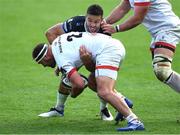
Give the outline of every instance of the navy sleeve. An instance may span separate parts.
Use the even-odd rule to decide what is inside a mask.
[[[63,29],[65,33],[72,32],[85,32],[84,24],[85,22],[85,16],[76,16],[74,17],[73,17],[67,20],[63,23]]]

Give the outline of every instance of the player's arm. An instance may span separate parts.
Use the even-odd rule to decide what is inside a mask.
[[[82,19],[82,17],[76,16],[68,19],[64,22],[63,23],[59,23],[53,26],[47,30],[45,34],[50,44],[52,43],[54,39],[61,35],[65,33],[68,33],[72,31],[77,31],[81,28],[77,27],[77,22]]]
[[[84,66],[85,66],[88,71],[93,72],[95,71],[95,64],[92,59],[92,54],[89,52],[88,51],[85,47],[85,46],[82,45],[79,50],[80,57],[82,61]]]
[[[135,6],[134,13],[134,15],[132,16],[127,20],[123,23],[119,25],[117,26],[119,26],[119,30],[121,31],[125,31],[133,28],[137,26],[142,23],[148,11],[149,7],[150,6]]]
[[[85,82],[81,76],[80,75],[74,67],[68,74],[68,77],[72,85],[71,93],[71,97],[75,98],[76,97],[82,93],[85,87],[87,87],[87,83],[85,83]]]
[[[62,27],[63,23],[59,23],[49,28],[45,33],[47,39],[49,43],[49,44],[53,44],[51,43],[59,36],[65,33]],[[60,72],[59,68],[57,67],[54,72],[56,76],[59,76],[59,72]]]
[[[135,6],[134,9],[134,15],[130,17],[123,23],[119,25],[115,26],[114,26],[110,24],[103,25],[102,28],[105,31],[103,32],[112,33],[110,34],[117,32],[126,31],[135,27],[142,23],[142,22],[144,19],[146,14],[147,14],[149,7],[149,3],[146,4],[148,5],[139,6]]]
[[[114,24],[115,23],[125,16],[129,11],[131,9],[130,4],[128,0],[124,0],[116,7],[115,8],[105,20],[106,20],[106,23],[110,24]]]
[[[63,24],[61,23],[59,23],[55,25],[48,29],[45,33],[47,39],[50,44],[52,44],[53,41],[59,36],[65,33],[62,27]]]

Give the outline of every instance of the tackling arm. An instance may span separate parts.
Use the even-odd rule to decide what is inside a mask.
[[[62,27],[63,24],[61,23],[59,23],[49,28],[45,33],[47,39],[50,44],[52,44],[53,41],[59,36],[65,33]],[[59,76],[59,72],[60,72],[59,68],[57,67],[54,72],[55,72],[55,75],[58,76]]]
[[[112,34],[117,32],[126,31],[135,27],[142,23],[142,22],[144,19],[144,18],[148,11],[149,7],[149,5],[145,6],[135,6],[134,9],[134,15],[130,17],[123,23],[119,25],[115,26],[114,26],[110,24],[104,24],[102,27],[102,28],[104,32],[104,33],[108,33]],[[115,17],[115,14],[114,15]]]
[[[114,24],[115,23],[125,16],[129,11],[131,9],[130,5],[128,1],[124,0],[125,1],[121,1],[123,2],[119,4],[111,13],[106,19],[106,23],[110,24]]]
[[[62,28],[62,23],[59,23],[55,25],[48,29],[45,33],[47,39],[50,44],[52,44],[53,41],[59,36],[65,33],[63,29]]]
[[[119,25],[119,30],[121,31],[125,31],[133,28],[137,26],[143,22],[144,18],[148,11],[149,7],[150,6],[135,6],[134,13],[134,15],[132,16],[127,20],[123,23]]]

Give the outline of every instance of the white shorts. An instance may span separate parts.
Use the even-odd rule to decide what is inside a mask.
[[[180,27],[174,27],[176,28],[166,29],[160,30],[159,32],[153,35],[151,43],[151,50],[153,50],[157,44],[161,44],[161,45],[175,49],[177,44],[180,42]]]
[[[119,69],[119,65],[120,67],[125,56],[125,49],[121,42],[117,40],[113,40],[115,41],[110,44],[112,45],[107,45],[107,46],[101,53],[97,55],[96,60],[96,64],[95,77],[102,76],[106,76],[111,78],[115,80],[117,79],[117,72]]]

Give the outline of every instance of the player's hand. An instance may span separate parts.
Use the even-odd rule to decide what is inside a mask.
[[[80,57],[83,63],[87,70],[91,72],[95,70],[95,65],[92,59],[92,54],[85,48],[86,47],[82,45],[79,50]]]
[[[105,19],[103,19],[101,23],[101,26],[108,24],[107,23]]]
[[[111,34],[116,33],[116,30],[114,26],[110,24],[102,24],[101,28],[103,29],[103,33],[107,33]]]
[[[80,57],[83,63],[89,63],[87,62],[91,61],[92,57],[92,54],[86,50],[88,49],[84,48],[86,47],[82,45],[82,47],[81,45],[79,51]]]
[[[60,71],[58,67],[57,66],[54,72],[56,76],[59,76]]]

